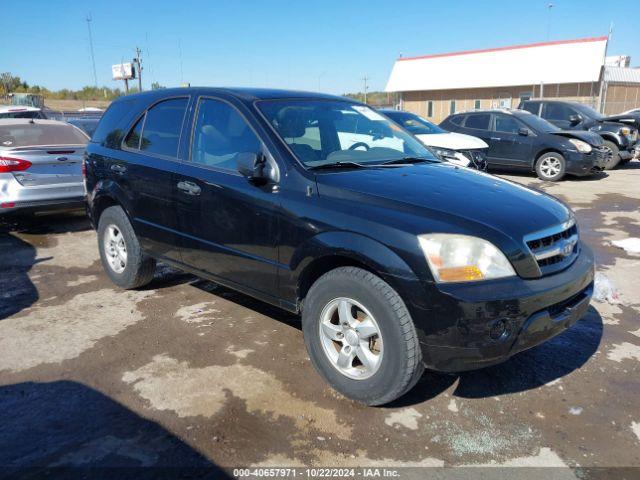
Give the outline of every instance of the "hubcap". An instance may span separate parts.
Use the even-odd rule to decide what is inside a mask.
[[[107,260],[110,267],[115,273],[122,273],[126,267],[127,259],[127,251],[125,242],[122,234],[118,227],[112,224],[107,227],[105,231],[104,242],[104,249]]]
[[[541,161],[540,169],[544,176],[549,177],[553,177],[560,173],[561,169],[561,164],[560,160],[556,157],[548,157]]]
[[[349,298],[341,297],[333,300],[326,305],[321,314],[319,330],[323,350],[332,365],[342,374],[352,379],[361,380],[371,377],[380,367],[383,354],[383,344],[380,330],[376,321],[369,311],[358,302]]]

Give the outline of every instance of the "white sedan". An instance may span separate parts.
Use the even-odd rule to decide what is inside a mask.
[[[435,153],[448,162],[467,167],[471,167],[481,170],[486,170],[486,153],[489,146],[481,139],[473,136],[447,131],[412,113],[396,110],[384,109],[379,111],[400,125],[419,139],[425,145],[431,148]]]

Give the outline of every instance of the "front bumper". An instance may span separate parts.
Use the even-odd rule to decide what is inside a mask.
[[[606,161],[604,152],[594,148],[591,152],[587,154],[576,151],[565,152],[566,168],[566,173],[578,176],[590,175],[596,172],[604,170]]]
[[[517,353],[542,343],[567,329],[582,317],[587,311],[593,290],[594,265],[592,252],[585,245],[572,265],[560,272],[536,279],[511,278],[471,284],[441,284],[436,287],[437,293],[430,295],[430,304],[437,305],[428,312],[423,311],[426,317],[415,318],[415,305],[410,306],[419,331],[424,362],[427,367],[439,371],[454,372],[475,369],[502,362]]]

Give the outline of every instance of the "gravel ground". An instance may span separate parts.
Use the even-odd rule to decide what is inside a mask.
[[[45,216],[15,224],[0,234],[0,467],[0,477],[7,472],[35,477],[54,466],[107,467],[158,467],[339,466],[443,466],[490,465],[574,468],[557,470],[570,476],[603,476],[605,471],[575,469],[587,467],[640,467],[640,285],[640,258],[609,244],[614,240],[640,236],[640,161],[598,177],[548,184],[526,175],[503,176],[560,197],[576,211],[583,239],[595,250],[599,270],[616,284],[621,304],[593,303],[586,317],[563,334],[496,367],[455,376],[427,372],[410,395],[385,408],[368,408],[347,400],[332,391],[314,371],[304,350],[299,318],[219,286],[161,266],[152,284],[143,290],[124,292],[111,285],[99,262],[95,235],[82,215]],[[31,468],[13,472],[6,467]]]

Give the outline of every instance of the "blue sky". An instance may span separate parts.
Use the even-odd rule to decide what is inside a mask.
[[[93,83],[85,16],[91,12],[96,66],[100,85],[121,86],[111,79],[110,65],[131,59],[136,45],[142,49],[146,70],[143,76],[145,87],[155,80],[165,86],[177,86],[183,81],[195,85],[228,86],[259,86],[313,90],[342,93],[362,90],[362,77],[368,76],[371,91],[383,89],[393,63],[400,53],[408,56],[545,41],[606,35],[611,21],[615,26],[608,54],[630,54],[633,65],[640,66],[640,1],[627,1],[610,8],[601,0],[552,0],[550,28],[547,35],[548,1],[529,0],[511,1],[346,1],[332,0],[314,1],[184,0],[168,2],[142,0],[112,1],[3,0],[0,9],[3,20],[0,48],[0,71],[10,71],[32,84],[42,85],[52,89],[81,87]]]

